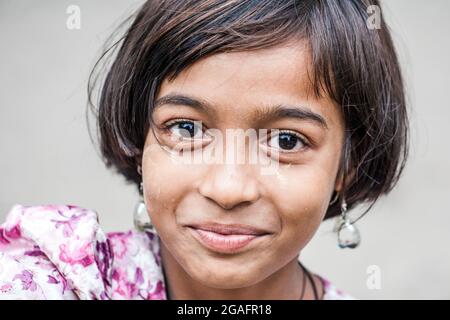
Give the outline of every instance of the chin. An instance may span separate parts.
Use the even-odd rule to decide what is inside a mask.
[[[234,289],[246,287],[256,284],[264,279],[260,272],[261,268],[249,267],[248,264],[242,263],[236,264],[232,263],[216,262],[207,263],[203,260],[201,266],[193,266],[194,270],[193,272],[189,272],[192,277],[204,285],[209,287],[221,289]]]

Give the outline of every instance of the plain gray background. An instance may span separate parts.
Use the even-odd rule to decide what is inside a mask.
[[[108,231],[132,228],[132,211],[137,200],[136,188],[125,184],[122,178],[105,169],[87,133],[85,118],[87,78],[106,38],[118,23],[142,3],[141,1],[96,0],[72,1],[34,1],[0,0],[0,149],[0,221],[14,204],[76,204],[98,211],[103,228]],[[338,286],[358,298],[393,299],[450,298],[450,165],[449,131],[450,123],[449,87],[450,55],[450,0],[385,0],[384,14],[392,29],[405,75],[411,112],[412,143],[410,159],[404,175],[396,189],[387,197],[382,199],[358,225],[362,234],[362,244],[357,250],[344,251],[337,248],[335,235],[331,233],[333,222],[324,223],[303,253],[303,261],[307,267],[328,278]],[[69,30],[66,26],[67,15],[66,10],[69,5],[78,5],[81,10],[81,30]],[[368,289],[368,268],[373,265],[380,269],[381,289]]]

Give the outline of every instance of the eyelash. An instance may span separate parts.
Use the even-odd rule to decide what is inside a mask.
[[[165,128],[169,128],[173,126],[174,124],[178,124],[184,122],[194,122],[193,120],[182,118],[178,119],[170,120],[164,123],[163,126]]]
[[[278,129],[278,135],[285,134],[289,134],[295,136],[298,140],[299,138],[300,142],[304,145],[304,147],[300,149],[302,150],[307,148],[311,148],[312,145],[311,144],[307,138],[300,134],[294,131],[286,129]],[[288,152],[290,151],[286,151],[284,152]]]
[[[172,127],[178,124],[189,122],[190,122],[194,123],[195,121],[191,119],[183,118],[179,118],[181,119],[176,119],[167,121],[167,122],[162,125],[162,129],[165,131],[169,131]]]
[[[308,149],[312,147],[312,145],[309,140],[304,136],[303,135],[291,130],[285,129],[278,129],[278,135],[285,134],[289,134],[294,136],[305,146],[300,149],[300,151],[306,151],[306,149]],[[181,123],[191,122],[194,123],[195,121],[191,119],[185,118],[178,118],[180,119],[175,119],[167,121],[167,122],[162,125],[162,128],[165,133],[170,133],[170,130],[172,127]],[[289,151],[284,151],[285,153],[289,153]],[[204,130],[204,128],[201,129]]]

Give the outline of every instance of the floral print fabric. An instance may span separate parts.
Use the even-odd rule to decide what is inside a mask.
[[[6,220],[0,227],[0,299],[137,299],[160,300],[167,299],[159,249],[159,239],[155,233],[135,231],[105,233],[100,229],[97,215],[95,211],[71,205],[35,206],[14,205],[8,214]],[[352,299],[323,278],[325,286],[325,299]]]

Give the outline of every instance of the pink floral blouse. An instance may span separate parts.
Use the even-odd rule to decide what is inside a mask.
[[[165,286],[159,251],[159,239],[155,233],[134,231],[105,233],[100,229],[97,214],[91,210],[72,205],[30,206],[15,205],[9,212],[5,222],[0,227],[0,299],[137,299],[166,300]],[[337,289],[333,284],[324,279],[325,286],[325,299],[351,299],[351,297]]]

